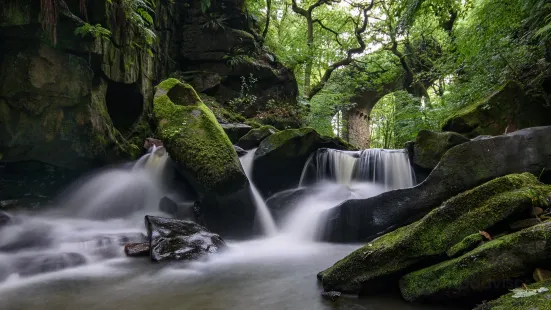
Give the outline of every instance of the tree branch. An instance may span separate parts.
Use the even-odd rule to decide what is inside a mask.
[[[342,47],[343,45],[339,38],[339,33],[328,27],[323,24],[320,19],[316,19],[312,21],[314,22],[312,23],[316,23],[318,24],[324,29],[329,32],[330,32],[335,35],[336,43],[337,41],[338,45]]]

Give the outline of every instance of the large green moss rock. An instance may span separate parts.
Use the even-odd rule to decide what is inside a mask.
[[[398,229],[379,238],[354,252],[328,269],[320,273],[324,289],[329,292],[333,290],[358,293],[368,291],[382,285],[384,279],[391,278],[407,270],[414,265],[432,258],[444,255],[448,249],[468,236],[491,227],[496,224],[503,221],[513,214],[526,210],[531,207],[539,207],[548,205],[545,198],[551,190],[551,187],[542,185],[533,175],[527,173],[518,175],[510,175],[493,180],[473,189],[460,194],[450,199],[418,221],[412,224]]]
[[[256,186],[265,197],[269,196],[280,191],[298,186],[302,170],[309,156],[314,152],[321,148],[330,148],[344,150],[354,150],[353,146],[345,142],[341,139],[321,136],[313,128],[303,128],[299,129],[289,129],[277,132],[263,140],[255,153],[254,162],[253,178]]]
[[[437,300],[466,297],[484,293],[502,293],[515,286],[519,287],[522,283],[531,278],[535,266],[539,264],[547,264],[551,258],[551,221],[493,240],[458,258],[407,274],[400,280],[400,289],[403,297],[408,301],[425,300]],[[549,309],[551,301],[547,300],[547,308],[541,309]],[[500,309],[520,309],[515,307]]]
[[[469,139],[455,132],[444,132],[440,133],[427,130],[423,130],[419,132],[414,145],[413,160],[414,164],[415,164],[422,168],[432,170],[438,163],[443,155],[451,148],[457,145],[470,141]]]
[[[175,79],[169,79],[162,82],[157,86],[154,103],[154,115],[157,125],[157,135],[163,142],[167,150],[179,169],[201,195],[202,193],[205,222],[211,230],[221,233],[230,233],[237,229],[250,233],[253,225],[255,209],[248,196],[249,184],[232,144],[213,114],[200,99],[192,87]]]
[[[528,291],[535,291],[544,288],[548,291],[538,293],[534,295],[520,298],[514,298],[513,296],[516,292],[509,293],[495,300],[480,305],[473,310],[547,310],[551,308],[551,281],[547,281],[545,282],[537,283],[527,286]]]
[[[467,106],[448,119],[442,127],[444,131],[452,131],[460,133],[472,138],[481,135],[499,135],[525,128],[538,126],[551,125],[551,109],[545,106],[546,103],[526,95],[520,84],[516,82],[510,81],[484,99],[473,103]]]

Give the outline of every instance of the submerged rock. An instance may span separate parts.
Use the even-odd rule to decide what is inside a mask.
[[[150,216],[145,216],[145,222],[151,251],[150,253],[152,261],[175,260],[194,260],[211,253],[216,253],[227,247],[222,238],[218,235],[210,232],[204,227],[190,221],[180,220]]]
[[[518,131],[508,135],[500,136],[489,139],[469,142],[458,145],[449,150],[443,157],[438,165],[424,182],[415,187],[387,192],[374,197],[364,199],[350,200],[326,212],[323,239],[328,241],[341,242],[362,242],[372,239],[381,233],[391,230],[420,218],[447,199],[492,179],[512,173],[530,172],[535,175],[539,175],[543,172],[551,171],[551,144],[548,139],[551,134],[551,127],[537,127]]]
[[[322,292],[321,294],[324,298],[333,302],[337,301],[337,299],[341,296],[341,292],[331,291],[329,292]]]
[[[277,132],[278,130],[271,126],[262,126],[264,127],[256,128],[251,130],[245,135],[241,137],[237,143],[237,147],[238,146],[246,150],[249,150],[258,147],[263,140],[273,134]]]
[[[301,176],[302,170],[308,158],[312,153],[321,148],[329,148],[343,150],[353,150],[353,146],[340,139],[321,136],[312,128],[303,128],[299,129],[288,129],[275,133],[263,140],[255,153],[254,162],[253,178],[255,184],[265,198],[273,194],[288,189],[297,187]]]
[[[132,257],[136,257],[149,256],[150,254],[150,247],[149,243],[129,243],[124,246],[124,250],[126,255]]]
[[[419,221],[407,226],[400,228],[377,239],[365,246],[357,250],[328,269],[319,274],[326,292],[333,290],[356,293],[371,291],[384,285],[385,279],[393,278],[415,265],[442,255],[449,249],[469,235],[477,233],[505,220],[510,216],[525,211],[534,206],[544,203],[544,197],[551,187],[543,185],[532,175],[528,173],[518,175],[511,175],[499,178],[454,197],[432,211]]]
[[[86,260],[83,255],[76,253],[58,253],[46,254],[38,253],[38,254],[20,257],[19,256],[15,262],[15,271],[21,276],[30,276],[38,274],[57,271],[68,268],[80,266],[85,264]]]
[[[546,263],[551,259],[551,221],[493,240],[458,258],[407,274],[400,280],[400,289],[404,298],[409,301],[426,300],[438,300],[459,298],[479,295],[483,293],[503,293],[512,288],[521,286],[528,279],[532,277],[533,270],[530,266]],[[519,309],[515,307],[507,309]]]
[[[185,176],[187,180],[201,196],[202,212],[206,225],[210,228],[224,234],[236,236],[252,235],[253,231],[254,221],[256,211],[251,199],[248,180],[242,168],[233,146],[222,128],[218,123],[213,114],[200,99],[191,86],[182,83],[175,79],[168,79],[159,84],[155,96],[154,111],[158,134],[179,171]]]
[[[501,135],[521,129],[529,127],[551,125],[551,109],[545,106],[545,102],[525,94],[520,83],[509,81],[499,89],[486,98],[478,101],[467,106],[448,119],[442,127],[444,131],[452,131],[463,134],[471,138],[481,135]]]
[[[413,163],[424,169],[432,170],[438,163],[443,155],[451,148],[457,145],[470,141],[469,139],[455,132],[444,132],[440,133],[426,130],[421,130],[418,134],[414,146],[413,159]]]
[[[11,218],[7,213],[0,211],[0,228],[10,223],[11,223],[12,219]]]

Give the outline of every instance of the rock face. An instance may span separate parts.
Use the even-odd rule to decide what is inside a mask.
[[[470,138],[473,138],[480,135],[499,135],[511,132],[528,127],[542,126],[551,124],[551,109],[547,108],[540,101],[525,94],[520,84],[513,82],[508,82],[501,88],[486,98],[467,106],[463,109],[447,120],[442,128],[445,131],[452,131],[463,134]]]
[[[126,255],[132,257],[145,257],[150,255],[150,247],[149,243],[129,243],[124,246],[124,250]]]
[[[503,293],[513,286],[519,286],[527,279],[532,278],[533,266],[547,262],[551,257],[551,221],[494,240],[458,258],[407,274],[400,280],[400,289],[404,298],[409,301],[422,300],[438,300],[463,297],[483,293]],[[508,309],[520,309],[514,307]]]
[[[57,254],[38,254],[30,256],[19,257],[15,265],[16,272],[21,276],[30,276],[38,274],[52,272],[68,268],[80,266],[86,263],[85,257],[77,253],[63,253]]]
[[[451,148],[457,145],[470,141],[469,139],[459,134],[452,132],[445,132],[441,133],[425,130],[419,132],[414,145],[413,163],[424,169],[430,170],[434,169],[444,154]]]
[[[470,235],[489,228],[505,220],[512,215],[546,204],[544,196],[551,190],[551,186],[542,185],[534,176],[528,173],[520,175],[511,175],[496,179],[454,197],[432,211],[419,221],[407,226],[402,227],[375,240],[371,243],[357,250],[330,268],[320,273],[324,289],[328,291],[335,290],[345,292],[364,293],[382,285],[386,279],[394,277],[416,265],[445,254],[447,250]]]
[[[419,218],[451,197],[497,177],[503,176],[511,173],[528,172],[538,175],[551,169],[551,145],[547,140],[551,133],[551,127],[538,127],[521,130],[510,134],[483,140],[467,142],[450,149],[443,157],[438,165],[424,182],[413,188],[390,191],[374,197],[366,199],[348,201],[328,211],[326,217],[324,239],[329,241],[342,242],[352,242],[365,241],[371,239],[380,233],[411,222]]]
[[[321,148],[330,148],[344,150],[349,150],[354,148],[342,140],[320,136],[314,129],[310,128],[284,130],[276,133],[263,140],[260,145],[255,154],[254,161],[253,177],[255,184],[264,197],[268,197],[272,194],[298,186],[302,170],[310,154]]]
[[[151,259],[154,261],[175,260],[195,260],[211,253],[215,253],[226,248],[226,244],[219,235],[210,232],[205,228],[193,222],[150,216],[146,216],[145,221],[149,242]]]
[[[273,134],[277,132],[278,130],[271,126],[262,126],[264,127],[256,128],[251,130],[245,135],[240,138],[236,145],[246,150],[249,150],[258,147],[263,140]]]
[[[155,95],[154,114],[157,125],[157,133],[164,143],[165,147],[179,170],[202,197],[202,215],[207,226],[212,230],[225,234],[241,233],[250,235],[254,225],[255,208],[250,196],[248,180],[241,166],[237,155],[230,141],[210,110],[203,104],[191,86],[182,83],[175,79],[168,79],[159,84]]]
[[[232,143],[237,143],[241,137],[245,136],[252,128],[251,126],[244,124],[239,123],[227,124],[222,123],[221,125],[224,130]]]

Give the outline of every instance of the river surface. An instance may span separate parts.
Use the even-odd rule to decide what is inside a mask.
[[[344,296],[334,303],[320,297],[321,288],[316,279],[317,272],[326,268],[359,246],[316,243],[293,245],[284,237],[280,236],[275,238],[235,243],[230,242],[230,248],[227,252],[213,256],[207,261],[188,264],[153,264],[147,258],[141,259],[120,257],[109,261],[65,270],[59,272],[32,277],[27,280],[7,280],[0,288],[0,308],[8,310],[23,309],[46,309],[50,310],[79,309],[134,309],[138,310],[199,309],[313,309],[351,309],[392,310],[451,309],[404,303],[398,296],[361,298]]]

